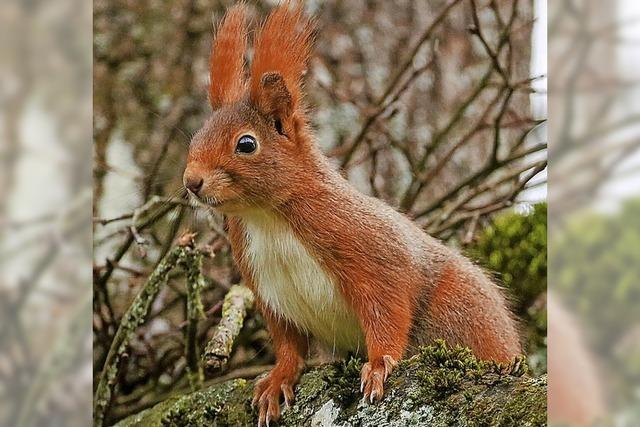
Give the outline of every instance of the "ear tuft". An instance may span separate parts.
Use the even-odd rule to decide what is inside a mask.
[[[258,106],[260,111],[277,119],[287,119],[292,113],[293,106],[291,95],[287,88],[284,80],[281,74],[274,72],[264,73],[261,79],[261,83],[260,94],[258,98]]]
[[[246,10],[246,5],[242,2],[230,8],[225,15],[217,31],[213,45],[209,64],[210,74],[209,99],[211,106],[215,109],[225,104],[237,101],[242,97],[246,84],[244,73],[244,56],[247,44],[246,28],[245,24]]]
[[[305,72],[312,42],[313,22],[304,14],[301,2],[294,0],[285,0],[275,9],[269,15],[262,25],[257,34],[254,45],[255,49],[251,70],[250,99],[259,106],[265,105],[262,95],[271,94],[282,97],[284,92],[288,93],[290,105],[287,109],[287,114],[281,118],[285,119],[300,107],[302,95],[301,88],[302,78]]]

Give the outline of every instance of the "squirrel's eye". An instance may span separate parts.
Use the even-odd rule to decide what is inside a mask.
[[[257,141],[253,136],[249,135],[243,135],[238,141],[235,151],[238,153],[249,154],[254,152],[257,148]]]

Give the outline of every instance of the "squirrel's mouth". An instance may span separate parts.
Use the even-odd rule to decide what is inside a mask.
[[[222,206],[224,202],[212,197],[206,197],[202,199],[202,203],[208,207],[215,208]]]
[[[224,202],[221,201],[216,199],[208,198],[205,202],[208,206],[213,207],[219,207],[219,206],[223,205]]]
[[[197,195],[189,191],[190,196],[195,205],[198,205],[208,207],[216,208],[222,206],[224,202],[214,197],[203,196]]]

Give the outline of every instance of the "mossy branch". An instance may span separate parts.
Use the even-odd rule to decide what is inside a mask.
[[[198,320],[205,317],[204,311],[200,295],[201,290],[205,287],[205,280],[202,274],[202,254],[197,251],[192,251],[181,262],[181,267],[185,270],[187,277],[187,326],[185,332],[185,342],[186,347],[185,351],[187,364],[187,371],[189,383],[193,390],[200,386],[203,380],[203,373],[199,362],[197,340],[197,328]]]
[[[467,425],[480,426],[546,426],[547,404],[547,377],[531,378],[526,375],[526,364],[519,358],[509,366],[501,366],[491,362],[478,361],[467,348],[449,348],[442,342],[438,342],[411,359],[402,361],[387,381],[384,398],[379,403],[371,405],[363,402],[359,388],[359,372],[363,362],[354,360],[327,365],[312,369],[303,375],[300,383],[296,388],[296,400],[292,406],[284,410],[280,426],[425,426]],[[256,412],[250,405],[254,381],[236,379],[195,392],[171,398],[149,409],[120,422],[117,427],[194,426],[257,426]]]
[[[193,242],[189,242],[174,248],[167,255],[158,265],[148,279],[124,315],[116,332],[105,361],[94,397],[94,427],[102,427],[113,396],[113,390],[117,381],[123,357],[138,327],[142,325],[147,319],[151,305],[162,286],[166,284],[168,275],[177,265],[185,269],[188,279],[188,306],[192,308],[187,310],[190,324],[194,315],[202,310],[199,294],[199,290],[204,281],[200,273],[202,258],[201,254],[192,246]],[[195,343],[190,343],[187,338],[187,354],[194,351],[191,347],[195,348]],[[193,333],[194,324],[187,327],[188,333]],[[197,365],[197,354],[189,356],[195,359]]]
[[[204,359],[207,368],[211,370],[219,369],[225,365],[231,353],[233,344],[241,329],[248,311],[252,309],[254,302],[254,295],[247,287],[240,285],[235,285],[229,291],[225,297],[222,310],[222,318],[211,339],[205,348]]]

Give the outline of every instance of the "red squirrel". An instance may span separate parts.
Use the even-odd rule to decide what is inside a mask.
[[[298,2],[285,1],[274,9],[256,32],[252,62],[246,74],[244,56],[247,48],[246,7],[241,3],[228,10],[216,33],[210,60],[209,100],[214,112],[191,141],[183,181],[191,196],[226,215],[233,256],[245,283],[252,289],[271,336],[276,356],[275,368],[255,386],[254,402],[259,412],[259,426],[279,418],[281,398],[289,405],[294,397],[293,389],[302,371],[310,336],[335,351],[358,353],[368,358],[361,371],[361,388],[366,400],[372,402],[383,397],[383,384],[398,360],[440,337],[451,345],[466,345],[480,358],[506,362],[521,352],[516,325],[500,291],[477,265],[428,235],[405,216],[379,200],[360,193],[343,178],[316,145],[303,100],[302,81],[311,49],[313,25]]]

